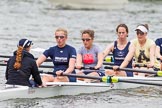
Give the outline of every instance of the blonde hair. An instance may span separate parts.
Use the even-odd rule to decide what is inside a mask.
[[[57,28],[59,29],[56,29],[55,33],[60,31],[64,32],[64,35],[67,36],[68,36],[68,31],[66,29],[62,28]]]
[[[18,48],[16,54],[16,60],[14,64],[14,68],[16,69],[20,69],[21,67],[22,57],[23,47],[22,46],[18,46]]]

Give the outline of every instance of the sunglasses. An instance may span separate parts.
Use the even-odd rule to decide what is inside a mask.
[[[141,31],[136,31],[136,34],[139,35],[143,35],[145,34]]]
[[[90,41],[92,39],[86,38],[84,39],[81,40],[83,41]]]
[[[62,39],[66,37],[65,36],[55,36],[56,39],[60,39],[58,38]]]

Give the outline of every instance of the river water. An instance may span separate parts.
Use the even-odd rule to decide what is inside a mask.
[[[102,49],[106,48],[106,45],[116,39],[115,28],[120,23],[126,23],[129,28],[129,35],[128,40],[135,38],[135,29],[138,24],[143,23],[148,23],[150,28],[149,37],[154,40],[162,35],[162,2],[152,2],[130,1],[123,9],[119,10],[105,10],[101,11],[97,10],[70,10],[56,9],[52,1],[44,0],[0,0],[0,44],[1,48],[0,55],[12,55],[12,52],[16,49],[18,40],[22,38],[28,38],[34,42],[33,48],[41,48],[45,49],[56,44],[54,38],[53,33],[58,27],[62,27],[67,28],[69,32],[68,43],[78,49],[82,44],[80,33],[81,30],[89,28],[95,30],[95,43],[100,45]],[[161,87],[142,87],[140,88],[124,90],[113,90],[106,92],[102,93],[85,95],[73,96],[66,96],[54,98],[44,99],[20,99],[4,101],[0,102],[0,108],[65,108],[101,108],[114,107],[112,108],[122,107],[141,108],[145,107],[150,108],[162,108],[162,92]],[[0,86],[4,85],[4,73],[5,67],[1,66],[0,71]],[[33,51],[32,53],[37,57],[42,53]]]

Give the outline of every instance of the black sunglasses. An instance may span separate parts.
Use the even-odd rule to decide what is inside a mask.
[[[144,32],[143,32],[139,30],[135,32],[137,33],[135,34],[140,35],[144,35]]]
[[[55,36],[56,39],[60,39],[58,38],[62,39],[66,37],[65,36]]]
[[[92,39],[87,38],[86,39],[82,39],[82,41],[90,41]]]

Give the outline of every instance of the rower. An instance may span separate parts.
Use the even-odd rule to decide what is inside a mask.
[[[31,87],[32,86],[29,80],[30,76],[32,76],[37,85],[41,87],[43,86],[42,83],[42,81],[40,75],[38,71],[38,68],[34,59],[34,56],[29,52],[33,43],[30,40],[26,39],[21,39],[18,44],[17,46],[18,48],[15,52],[14,50],[13,56],[8,60],[7,65],[5,76],[7,81],[7,83],[6,81],[7,87],[12,87],[10,86],[16,87],[15,85],[23,86],[27,86]]]
[[[94,39],[94,31],[90,29],[87,29],[82,31],[81,36],[84,46],[81,46],[78,51],[77,56],[76,68],[79,69],[81,69],[82,65],[84,67],[94,67],[94,69],[99,70],[103,70],[102,63],[103,65],[103,55],[101,50],[97,45],[93,43]],[[90,72],[86,72],[80,71],[76,73],[80,75],[97,76],[103,76],[105,75],[103,71],[94,71],[96,70]],[[86,82],[93,82],[93,80],[91,79],[81,78],[77,78],[80,80],[84,80]],[[100,80],[96,81],[99,82],[99,81]]]
[[[112,53],[113,55],[114,65],[115,65],[113,69],[114,70],[107,69],[105,74],[109,76],[131,76],[129,77],[133,76],[133,72],[125,71],[120,71],[116,70],[120,67],[123,67],[132,68],[132,60],[134,53],[135,49],[133,45],[127,40],[128,34],[128,28],[126,24],[119,24],[116,29],[117,39],[116,41],[108,45],[106,49],[103,52],[105,58],[109,53]],[[105,61],[109,61],[111,60],[107,60]]]
[[[146,67],[140,67],[140,69],[147,69],[156,71],[160,70],[160,64],[157,60],[155,56],[155,48],[156,46],[154,41],[149,38],[148,38],[147,34],[148,34],[149,29],[147,24],[142,24],[138,25],[135,31],[136,31],[137,37],[136,39],[132,40],[132,42],[136,48],[134,58],[135,56],[135,61],[134,63],[141,64],[145,64],[148,66]],[[134,73],[137,75],[143,76],[147,76],[149,74],[138,73]]]

